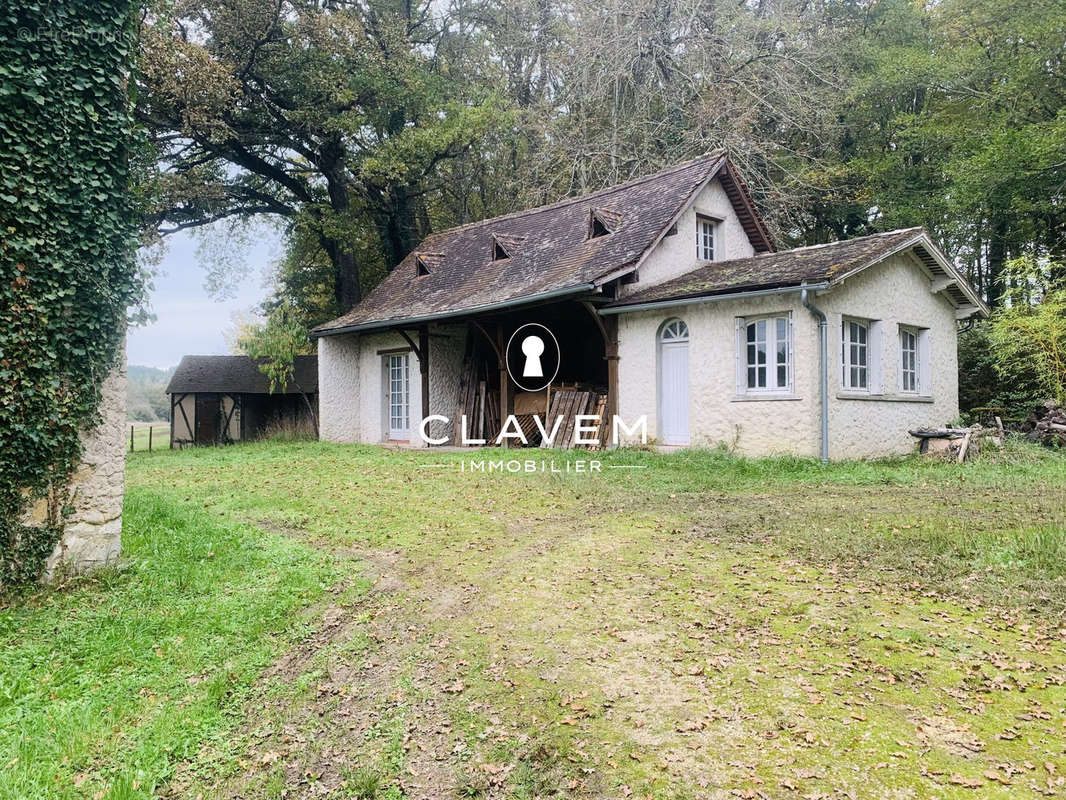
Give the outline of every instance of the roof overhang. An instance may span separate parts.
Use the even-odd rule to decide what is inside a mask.
[[[917,232],[914,237],[902,243],[890,251],[879,254],[868,262],[833,278],[829,284],[837,285],[894,255],[909,253],[930,280],[932,293],[943,295],[955,307],[957,319],[965,319],[976,314],[987,318],[990,312],[988,307],[943,251],[937,245],[925,230]]]
[[[602,286],[616,279],[637,272],[686,212],[690,210],[706,187],[717,177],[723,184],[723,189],[739,218],[742,210],[751,223],[742,225],[756,252],[774,252],[773,242],[738,172],[732,163],[727,152],[723,152],[705,178],[692,190],[678,209],[636,261],[598,277],[594,280],[597,286]]]
[[[508,300],[457,309],[426,315],[385,320],[372,321],[330,329],[311,331],[310,337],[314,339],[331,336],[369,331],[407,328],[435,322],[460,319],[478,314],[509,309],[538,303],[549,300],[575,296],[595,291],[599,288],[593,283],[583,283],[531,295],[523,296]]]

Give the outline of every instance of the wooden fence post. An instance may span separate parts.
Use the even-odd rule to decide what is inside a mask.
[[[130,430],[130,452],[134,452],[134,427],[135,426],[131,425]]]
[[[152,443],[154,427],[152,424],[149,428],[148,445],[148,451],[151,452],[152,450]]]

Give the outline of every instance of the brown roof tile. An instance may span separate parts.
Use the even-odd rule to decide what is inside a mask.
[[[577,290],[599,278],[635,264],[704,182],[729,162],[724,151],[717,151],[658,173],[585,196],[432,234],[356,307],[343,316],[314,329],[320,335],[366,326],[383,327],[388,324],[445,314],[458,314],[570,288]],[[589,221],[594,208],[607,215],[618,228],[608,236],[589,238]],[[430,274],[416,280],[415,253],[441,254],[430,267]],[[510,258],[492,261],[493,237],[510,253]],[[742,220],[754,213],[750,204],[740,203],[737,210]],[[769,239],[755,236],[756,249],[771,249]],[[735,193],[740,187],[731,177],[727,179]],[[757,234],[761,221],[749,220]]]
[[[909,228],[829,244],[810,246],[740,259],[726,260],[705,265],[678,277],[637,292],[611,304],[611,308],[718,294],[798,285],[805,282],[811,283],[831,281],[887,255],[923,234],[922,228]]]
[[[269,379],[259,368],[256,360],[248,356],[205,356],[189,355],[183,357],[166,388],[167,394],[204,392],[213,393],[254,394],[268,394],[270,389]],[[296,356],[294,366],[294,380],[288,382],[285,394],[297,394],[301,390],[307,394],[317,393],[317,356]]]

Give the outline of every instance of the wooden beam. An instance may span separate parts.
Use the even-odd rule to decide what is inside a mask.
[[[612,316],[604,320],[607,333],[607,342],[605,348],[605,356],[608,368],[608,393],[606,406],[604,411],[605,425],[610,426],[614,415],[619,413],[619,359],[617,330],[618,322],[618,316]]]
[[[189,438],[195,444],[195,432],[190,423],[184,407],[184,399],[188,396],[188,392],[179,398],[177,405],[185,423]],[[194,420],[196,411],[195,394],[194,396]]]
[[[229,425],[232,419],[233,415],[237,408],[237,401],[235,396],[230,394],[225,394],[220,397],[229,397],[231,401],[231,407],[223,423],[219,438],[223,441],[233,441],[229,436]]]
[[[935,294],[944,290],[958,281],[954,278],[949,277],[931,281],[931,292]]]
[[[470,324],[475,327],[483,334],[495,353],[499,362],[504,362],[505,359],[500,347],[497,342],[478,321],[471,319]]]
[[[417,358],[421,361],[422,357],[419,346],[413,340],[406,330],[400,329],[400,333],[410,346],[411,350],[415,352]]]
[[[500,419],[501,430],[510,411],[510,380],[504,355],[506,347],[506,341],[502,322],[497,325],[495,350],[497,355],[498,362],[500,389]],[[504,448],[510,446],[510,438],[503,441]],[[498,434],[499,430],[493,433]]]
[[[609,425],[613,415],[618,413],[618,363],[619,359],[618,348],[618,315],[604,317],[598,314],[596,308],[592,303],[585,301],[583,305],[593,318],[601,334],[603,340],[605,356],[608,368],[608,394],[606,408],[604,412]]]
[[[429,333],[428,325],[423,325],[419,331],[419,344],[418,353],[421,377],[421,399],[422,419],[420,423],[430,415],[430,394]]]

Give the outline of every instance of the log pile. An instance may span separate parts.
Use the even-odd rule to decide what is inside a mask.
[[[1039,442],[1047,446],[1056,447],[1066,446],[1066,409],[1051,400],[1047,400],[1038,405],[1022,425],[1021,429],[1030,440]]]
[[[979,424],[967,427],[922,428],[908,432],[920,440],[919,451],[923,454],[940,457],[960,463],[977,455],[980,451],[983,442],[990,442],[998,447],[1002,447],[1005,435],[1001,420],[996,416],[996,428],[985,428]]]

